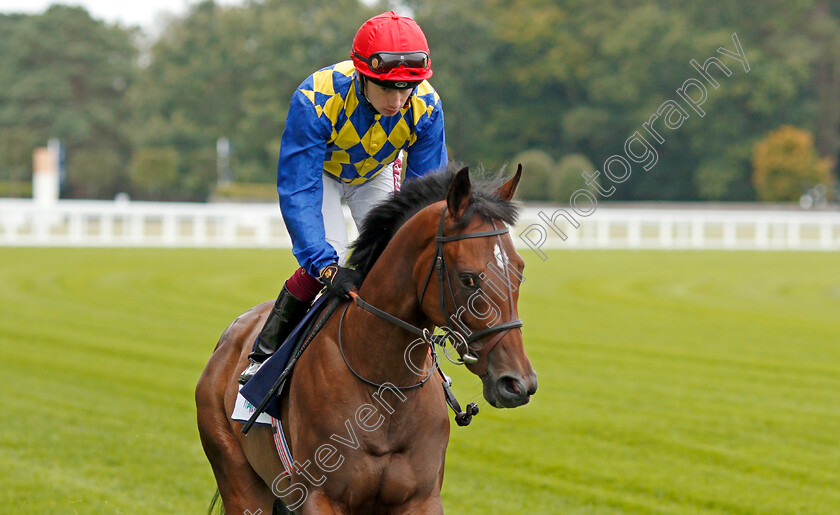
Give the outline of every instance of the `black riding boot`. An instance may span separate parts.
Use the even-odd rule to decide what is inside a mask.
[[[257,339],[255,349],[249,356],[249,365],[237,380],[244,385],[258,371],[263,362],[269,358],[278,348],[304,316],[310,307],[310,303],[296,299],[284,285]]]

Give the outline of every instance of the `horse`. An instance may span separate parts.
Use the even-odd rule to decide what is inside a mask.
[[[247,435],[241,432],[243,424],[230,418],[238,390],[237,377],[246,366],[248,353],[271,307],[271,301],[255,306],[234,320],[223,333],[198,382],[195,393],[199,435],[219,488],[210,509],[220,496],[226,513],[245,514],[294,513],[309,514],[443,514],[441,492],[450,425],[442,382],[428,380],[436,364],[432,334],[440,335],[440,328],[468,369],[482,380],[484,398],[495,408],[513,408],[527,403],[537,389],[537,376],[524,349],[517,306],[524,262],[514,248],[507,226],[514,224],[519,208],[512,199],[522,173],[521,164],[511,179],[472,181],[467,168],[427,175],[409,182],[365,217],[347,263],[366,277],[351,301],[342,300],[299,359],[282,395],[281,422],[287,432],[295,469],[286,472],[275,448],[271,426],[255,425]]]

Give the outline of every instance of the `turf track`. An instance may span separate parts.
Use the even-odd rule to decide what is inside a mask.
[[[836,253],[668,252],[553,252],[545,263],[530,254],[520,303],[527,348],[539,375],[540,389],[529,406],[500,412],[485,405],[470,428],[453,428],[444,487],[446,513],[840,513],[840,258]],[[252,305],[271,298],[293,265],[288,251],[16,249],[0,248],[0,408],[0,513],[139,513],[203,513],[215,485],[200,446],[194,421],[193,387],[219,334],[234,317]],[[480,399],[479,380],[449,366],[461,402]]]

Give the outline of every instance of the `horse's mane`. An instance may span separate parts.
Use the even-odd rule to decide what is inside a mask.
[[[426,206],[445,199],[451,183],[457,171],[455,165],[450,165],[446,170],[421,177],[404,183],[400,191],[392,194],[384,201],[373,208],[363,220],[358,237],[350,246],[351,254],[346,264],[366,275],[396,233],[409,219]],[[515,224],[519,211],[519,204],[498,197],[495,192],[505,181],[504,175],[500,172],[491,177],[482,179],[471,178],[472,192],[469,206],[464,215],[458,220],[456,228],[460,228],[468,224],[476,213],[487,220],[501,220],[510,225]]]

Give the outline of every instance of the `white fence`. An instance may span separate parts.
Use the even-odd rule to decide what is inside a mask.
[[[38,206],[29,200],[1,199],[0,204],[0,245],[15,246],[83,246],[144,247],[291,247],[291,241],[285,228],[278,204],[219,204],[112,201],[60,201],[49,207]]]
[[[602,205],[588,217],[581,217],[567,208],[530,206],[526,208],[512,234],[515,245],[538,252],[551,248],[662,249],[840,250],[840,211],[820,212],[683,208],[674,209],[636,208],[617,208]],[[49,207],[38,206],[29,200],[0,199],[0,245],[7,246],[186,247],[292,247],[277,204],[219,204],[83,201],[60,201]],[[347,216],[349,232],[353,238],[356,230]]]
[[[679,208],[662,209],[650,208],[620,208],[600,207],[588,217],[582,218],[567,208],[548,207],[526,209],[517,229],[518,244],[537,250],[549,248],[642,249],[805,250],[840,251],[840,211],[809,212],[794,210]]]

